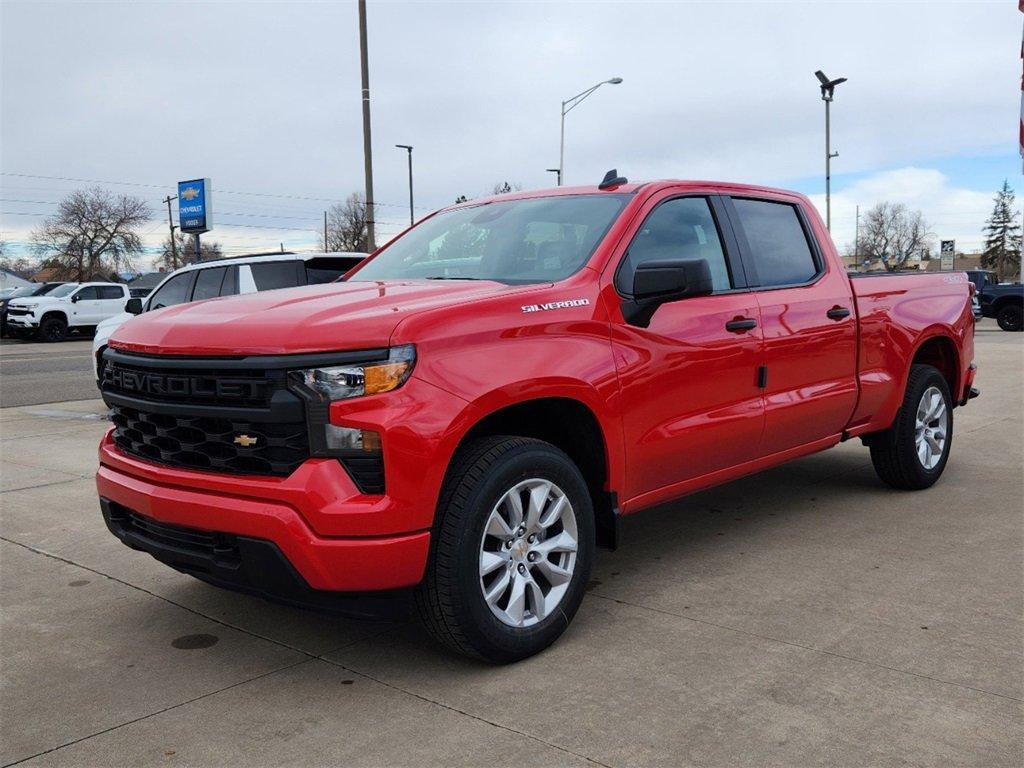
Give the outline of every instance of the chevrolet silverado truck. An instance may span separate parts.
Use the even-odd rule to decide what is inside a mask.
[[[207,300],[146,313],[115,331],[106,350],[102,389],[113,423],[99,447],[98,493],[106,526],[126,544],[209,583],[305,606],[329,608],[340,598],[367,600],[412,592],[429,632],[456,651],[497,663],[521,659],[544,649],[563,632],[581,604],[598,546],[615,547],[621,517],[860,437],[881,480],[898,490],[926,489],[940,478],[951,452],[954,408],[974,397],[972,289],[963,273],[848,276],[818,214],[805,196],[767,188],[721,183],[670,181],[636,184],[611,173],[599,186],[516,193],[448,207],[409,228],[336,283]]]

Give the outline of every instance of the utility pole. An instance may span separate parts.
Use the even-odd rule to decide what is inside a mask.
[[[856,206],[855,233],[855,259],[857,263],[858,269],[860,265],[859,256],[859,205]]]
[[[831,201],[830,197],[831,175],[831,159],[838,157],[838,152],[832,153],[830,147],[830,105],[834,97],[834,90],[837,85],[847,81],[847,78],[828,79],[820,69],[814,73],[820,83],[821,97],[825,104],[825,150],[826,172],[826,222],[829,232],[831,223]]]
[[[412,154],[413,145],[395,144],[396,148],[404,149],[407,150],[408,158],[409,197],[410,225],[411,227],[414,223],[413,188]]]
[[[171,208],[171,202],[177,200],[177,196],[167,196],[163,202],[167,205],[170,236],[171,258],[172,271],[178,269],[178,259],[176,250],[175,235],[175,231],[176,227],[173,223]]]
[[[561,168],[549,168],[545,171],[556,174],[557,182],[557,186],[561,186]]]
[[[328,238],[328,211],[324,210],[324,251],[329,253]]]
[[[367,249],[369,253],[375,251],[374,201],[373,197],[372,154],[370,116],[370,105],[367,38],[366,5],[365,0],[358,0],[361,70],[361,85],[365,176],[366,219],[367,233]]]

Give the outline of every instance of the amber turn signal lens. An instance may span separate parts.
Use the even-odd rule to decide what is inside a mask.
[[[403,381],[410,367],[410,363],[404,362],[388,363],[379,365],[367,366],[364,370],[364,391],[366,395],[390,391],[397,388]]]

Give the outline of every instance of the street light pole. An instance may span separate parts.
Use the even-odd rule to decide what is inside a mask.
[[[562,102],[561,107],[560,152],[558,174],[558,186],[561,186],[564,176],[564,160],[565,116],[573,109],[600,87],[605,84],[617,85],[623,82],[622,77],[614,77],[608,80],[600,82],[569,99]]]
[[[375,231],[374,212],[370,110],[366,8],[366,0],[358,0],[361,73],[361,87],[363,132],[366,216],[367,238],[367,250],[372,253],[375,249]]]
[[[409,199],[410,225],[411,227],[414,223],[413,186],[412,154],[413,145],[395,144],[396,148],[406,149],[408,156]]]
[[[826,174],[826,224],[829,231],[831,223],[831,197],[830,193],[831,181],[831,159],[838,156],[838,152],[832,154],[830,146],[830,105],[834,97],[834,90],[837,85],[847,81],[846,77],[830,80],[819,70],[814,73],[820,82],[821,97],[825,104],[825,152]]]

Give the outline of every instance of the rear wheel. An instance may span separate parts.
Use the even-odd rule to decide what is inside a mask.
[[[444,644],[463,654],[498,663],[512,662],[536,654],[555,641],[569,624],[582,600],[591,569],[595,537],[592,505],[585,480],[573,462],[558,448],[542,441],[515,437],[493,437],[474,441],[456,453],[441,495],[426,574],[418,591],[417,604],[427,629]]]
[[[913,490],[928,488],[936,482],[944,470],[951,447],[953,427],[952,402],[946,380],[937,369],[928,365],[914,365],[911,370],[903,402],[895,422],[890,429],[873,437],[870,443],[871,458],[876,472],[883,481],[895,488]]]
[[[60,318],[52,317],[44,319],[39,329],[40,338],[44,341],[49,342],[58,342],[66,339],[68,332],[68,327],[66,322]]]
[[[1013,305],[1008,305],[1000,309],[997,314],[996,319],[1000,328],[1005,331],[1018,332],[1024,329],[1024,313],[1021,306]]]

